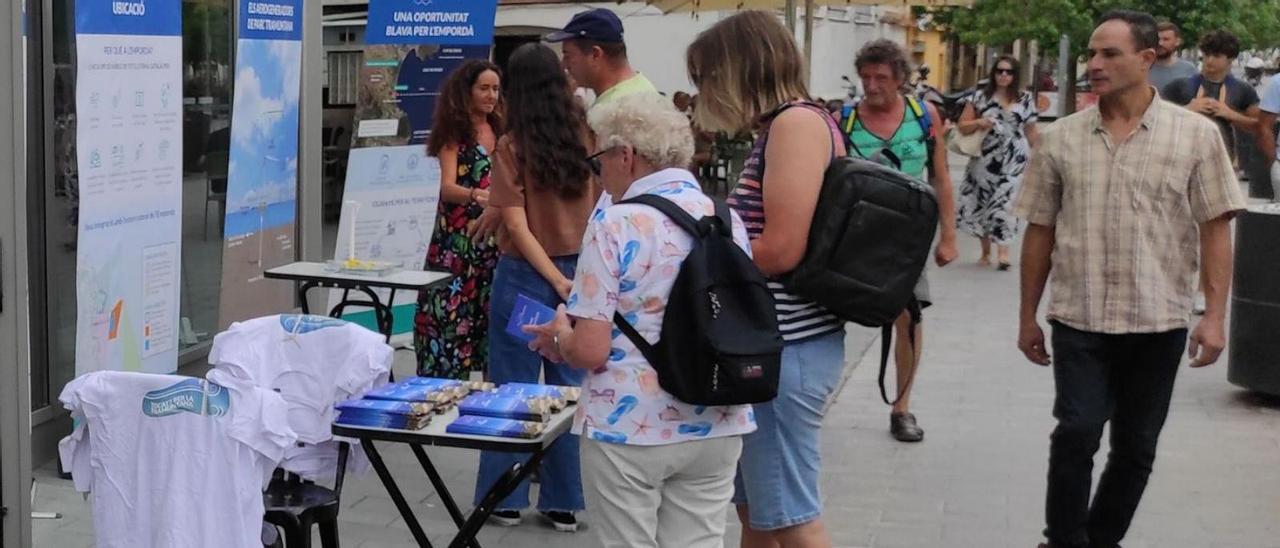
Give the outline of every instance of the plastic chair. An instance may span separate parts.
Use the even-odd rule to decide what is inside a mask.
[[[297,475],[277,470],[264,495],[265,521],[282,529],[285,548],[310,548],[312,544],[311,528],[318,525],[322,548],[339,548],[337,519],[340,506],[340,495],[345,474],[349,449],[349,443],[341,442],[339,446],[338,466],[333,488],[329,489],[301,479]]]

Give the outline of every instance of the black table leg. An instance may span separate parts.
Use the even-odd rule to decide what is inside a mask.
[[[386,336],[386,341],[389,345],[394,328],[394,317],[393,313],[394,307],[396,288],[390,288],[388,299],[385,305],[385,312],[386,324],[382,332]]]
[[[508,495],[537,468],[548,448],[544,447],[533,454],[527,462],[522,465],[516,464],[494,484],[486,494],[449,545],[450,548],[462,548],[475,540],[477,534],[484,523],[492,513],[496,504]]]
[[[317,283],[319,282],[309,281],[299,284],[298,294],[301,310],[304,315],[309,315],[310,311],[307,296],[310,290],[320,285]]]
[[[420,444],[409,444],[450,516],[460,530],[465,526],[466,518],[459,508],[441,477]],[[467,544],[472,548],[481,548],[479,542],[473,539]]]
[[[405,499],[371,440],[362,438],[361,444],[378,476],[384,485],[419,546],[427,548],[432,548],[431,544],[409,505]]]

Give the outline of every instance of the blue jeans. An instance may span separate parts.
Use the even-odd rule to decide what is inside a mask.
[[[843,371],[845,334],[843,330],[788,345],[783,348],[778,394],[773,401],[753,405],[758,430],[745,436],[735,486],[734,504],[748,506],[750,528],[760,531],[778,530],[814,521],[820,517],[822,508],[820,490],[820,430],[825,404],[839,383]]]
[[[1047,526],[1045,534],[1055,547],[1115,548],[1125,536],[1144,492],[1156,457],[1158,439],[1167,416],[1176,375],[1186,345],[1187,329],[1179,329],[1163,333],[1107,334],[1084,332],[1054,321],[1052,326],[1053,362],[1056,395],[1053,413],[1058,422],[1051,436],[1046,510]],[[1099,450],[1104,427],[1110,421],[1110,454],[1090,504],[1094,454]]]
[[[499,384],[511,382],[538,383],[540,373],[545,372],[546,384],[580,386],[586,371],[571,368],[567,365],[547,362],[539,354],[528,349],[527,343],[508,334],[506,330],[517,296],[521,294],[553,308],[563,302],[552,286],[527,261],[503,255],[498,261],[491,292],[488,334],[489,348],[488,380]],[[540,484],[539,510],[572,512],[584,509],[579,457],[579,441],[576,435],[566,434],[551,446],[540,465]],[[526,462],[529,456],[521,454],[485,451],[481,454],[474,501],[477,506],[485,494],[498,479],[517,462]],[[524,509],[529,506],[529,483],[527,479],[494,508],[499,511]],[[578,255],[552,258],[556,266],[566,277],[573,277]]]

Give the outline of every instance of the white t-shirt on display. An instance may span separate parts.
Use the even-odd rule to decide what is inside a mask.
[[[198,378],[101,370],[81,376],[64,387],[59,399],[78,422],[72,434],[60,441],[59,449],[64,469],[71,471],[77,491],[91,492],[97,548],[260,547],[264,509],[262,494],[286,448],[297,439],[286,420],[286,403],[277,393],[254,387],[224,387]]]
[[[372,389],[387,383],[394,350],[386,344],[383,335],[346,321],[329,317],[286,314],[263,317],[236,323],[215,337],[208,361],[215,367],[206,375],[211,381],[229,385],[245,384],[277,391],[288,404],[288,423],[297,433],[300,444],[288,450],[280,467],[309,479],[330,478],[336,469],[336,444],[332,443],[331,425],[336,417],[334,405],[342,401],[359,398]],[[357,444],[353,446],[350,470],[364,470],[366,462]]]

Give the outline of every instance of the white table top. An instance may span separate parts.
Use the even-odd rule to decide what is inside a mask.
[[[527,452],[538,447],[547,447],[571,428],[576,404],[567,407],[551,416],[543,433],[536,438],[529,439],[459,434],[450,433],[445,430],[459,415],[456,405],[445,413],[433,416],[430,423],[420,430],[412,430],[381,428],[334,423],[334,434],[340,436],[430,445],[517,452]]]
[[[406,289],[422,289],[452,279],[452,275],[446,272],[403,269],[396,270],[386,275],[374,274],[358,274],[334,270],[325,263],[317,262],[296,262],[268,270],[264,274],[266,278],[306,281],[323,281],[353,285],[362,285],[370,287],[382,287]]]

